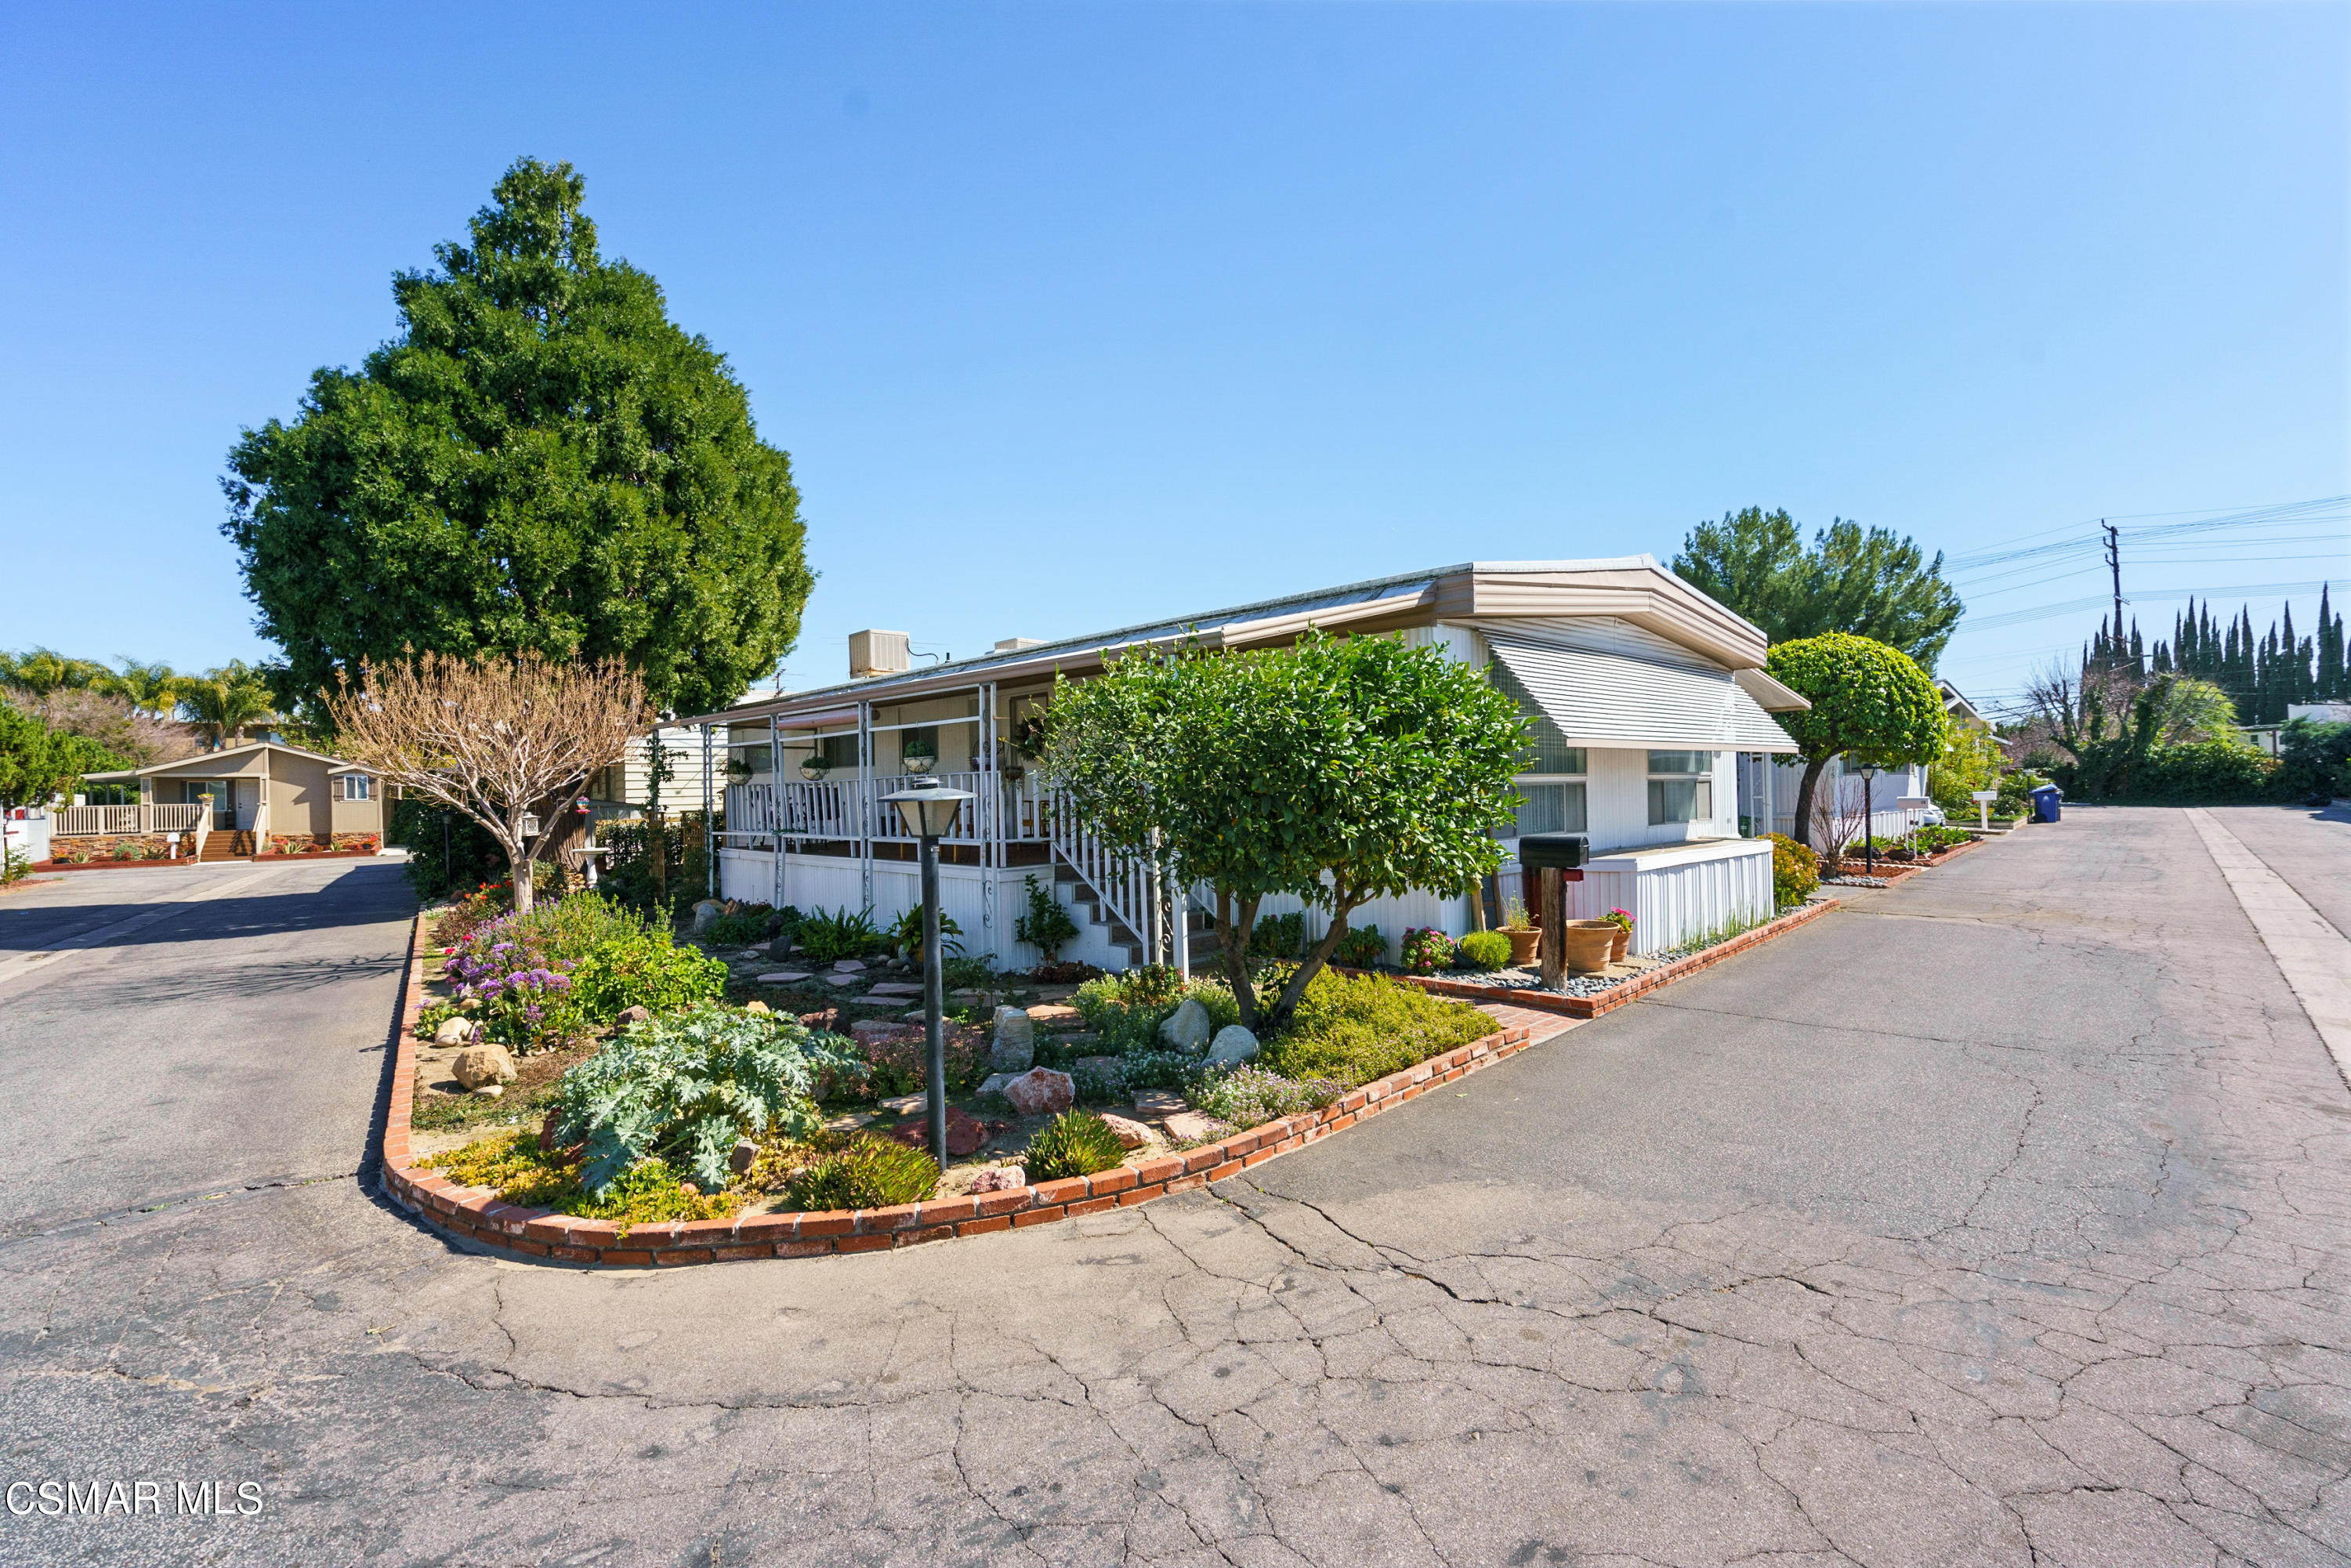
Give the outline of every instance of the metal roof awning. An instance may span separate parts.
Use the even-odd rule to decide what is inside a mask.
[[[1501,635],[1488,636],[1494,659],[1554,724],[1567,745],[1794,753],[1797,745],[1728,670],[1706,671],[1602,652],[1564,648]]]

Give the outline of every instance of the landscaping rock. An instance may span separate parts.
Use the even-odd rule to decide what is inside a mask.
[[[1104,1113],[1101,1118],[1118,1138],[1123,1147],[1131,1150],[1140,1147],[1151,1141],[1153,1136],[1149,1128],[1141,1123],[1113,1113]]]
[[[724,904],[714,898],[698,901],[692,906],[692,918],[688,935],[699,935],[724,913]]]
[[[993,1129],[958,1108],[949,1107],[946,1118],[946,1137],[947,1154],[950,1158],[968,1155],[983,1145],[992,1134]],[[912,1147],[928,1148],[928,1131],[927,1122],[918,1122],[894,1129],[889,1136]]]
[[[1074,1102],[1074,1082],[1068,1074],[1040,1067],[1010,1079],[1000,1091],[1019,1112],[1025,1115],[1057,1114],[1069,1109]]]
[[[1032,1019],[1027,1010],[1001,1005],[994,1014],[994,1033],[990,1059],[990,1067],[1000,1073],[1018,1074],[1029,1071],[1034,1063],[1034,1039]]]
[[[1207,1046],[1214,1031],[1213,1022],[1206,1007],[1196,998],[1187,998],[1168,1019],[1163,1020],[1158,1032],[1161,1041],[1170,1049],[1196,1055]]]
[[[852,1039],[862,1043],[905,1038],[918,1032],[908,1028],[904,1023],[878,1019],[862,1019],[851,1024],[849,1033]]]
[[[1237,1065],[1253,1059],[1259,1053],[1259,1043],[1254,1034],[1243,1026],[1236,1024],[1218,1031],[1210,1045],[1207,1059],[1209,1065]]]
[[[515,1080],[517,1071],[513,1056],[505,1046],[492,1042],[467,1047],[456,1054],[451,1064],[452,1074],[465,1088],[471,1090],[491,1082],[502,1083]]]
[[[1080,1029],[1083,1019],[1076,1008],[1065,1004],[1049,1003],[1029,1008],[1026,1010],[1033,1028],[1057,1030]]]
[[[980,1095],[1001,1094],[1004,1085],[1008,1082],[1015,1074],[1009,1072],[998,1071],[990,1074],[980,1083],[975,1092]]]
[[[1116,1073],[1121,1059],[1113,1055],[1090,1055],[1077,1059],[1072,1064],[1074,1068],[1086,1070],[1099,1076],[1109,1078]]]
[[[743,1005],[746,1012],[765,1015],[770,1014],[771,1010],[764,1001],[755,999]]]
[[[736,1144],[730,1153],[728,1162],[730,1170],[738,1175],[747,1172],[757,1160],[759,1150],[758,1145],[750,1139],[741,1139]]]
[[[648,1008],[641,1004],[632,1006],[622,1010],[617,1017],[616,1023],[622,1028],[650,1022],[652,1015]]]
[[[868,967],[864,961],[852,958],[837,959],[831,967],[835,972],[844,974],[862,974]]]
[[[795,949],[796,944],[790,935],[787,933],[775,937],[766,948],[767,956],[771,959],[779,961],[788,959]]]
[[[1224,1124],[1198,1112],[1186,1111],[1168,1116],[1164,1124],[1169,1139],[1177,1142],[1196,1142],[1219,1135]]]
[[[804,982],[811,978],[811,973],[804,970],[780,970],[762,973],[756,977],[757,982],[763,985],[792,985]]]
[[[1146,1089],[1134,1094],[1132,1103],[1136,1112],[1147,1117],[1164,1118],[1186,1111],[1187,1104],[1180,1092],[1165,1089]]]
[[[453,1017],[443,1021],[436,1029],[432,1038],[434,1045],[444,1047],[464,1044],[472,1039],[475,1030],[472,1020],[462,1017]]]
[[[882,1100],[879,1105],[900,1114],[910,1114],[925,1109],[927,1103],[926,1093],[915,1092]]]
[[[1008,1166],[983,1171],[975,1178],[967,1189],[969,1193],[979,1194],[1017,1190],[1029,1185],[1025,1167],[1019,1166]]]
[[[503,1083],[494,1082],[485,1083],[473,1092],[480,1097],[495,1099],[502,1097],[505,1091]]]

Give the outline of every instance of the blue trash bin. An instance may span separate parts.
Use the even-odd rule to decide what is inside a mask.
[[[2055,823],[2062,820],[2062,790],[2055,784],[2045,784],[2033,789],[2029,792],[2032,802],[2033,821],[2045,823]]]

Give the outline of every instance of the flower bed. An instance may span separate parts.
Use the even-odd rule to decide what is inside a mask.
[[[417,1019],[425,1004],[428,948],[423,917],[419,916],[383,1153],[385,1187],[399,1202],[448,1234],[533,1258],[607,1266],[665,1265],[879,1249],[1075,1218],[1202,1186],[1335,1132],[1525,1049],[1531,1038],[1527,1027],[1499,1028],[1416,1064],[1335,1094],[1328,1103],[1194,1147],[1094,1172],[1008,1188],[864,1208],[624,1219],[562,1213],[507,1200],[494,1188],[466,1186],[424,1166],[412,1155]],[[465,1175],[504,1175],[488,1161],[519,1153],[513,1134],[465,1164]]]

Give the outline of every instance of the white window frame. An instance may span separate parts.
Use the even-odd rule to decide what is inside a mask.
[[[1714,785],[1721,754],[1708,749],[1649,747],[1645,756],[1646,777],[1645,802],[1650,828],[1684,826],[1715,821]],[[1693,785],[1689,815],[1659,817],[1659,786],[1667,783]],[[1653,759],[1659,755],[1676,755],[1706,758],[1703,769],[1658,771]]]

